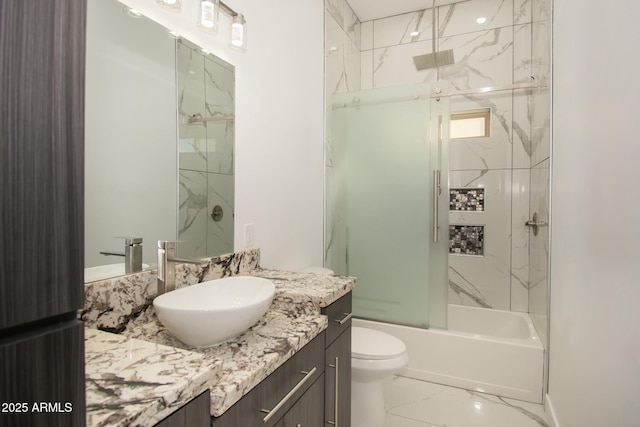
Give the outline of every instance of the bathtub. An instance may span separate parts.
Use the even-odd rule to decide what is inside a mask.
[[[542,403],[543,391],[543,370],[544,350],[528,314],[455,305],[448,305],[448,330],[423,329],[358,319],[354,319],[353,326],[367,327],[389,333],[404,341],[407,346],[410,363],[398,375],[537,403]]]

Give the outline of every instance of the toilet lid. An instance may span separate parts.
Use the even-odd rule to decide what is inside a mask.
[[[359,359],[372,359],[376,360],[385,359],[391,359],[402,355],[406,350],[405,344],[397,338],[389,334],[379,331],[367,328],[357,327],[352,327],[352,357]]]

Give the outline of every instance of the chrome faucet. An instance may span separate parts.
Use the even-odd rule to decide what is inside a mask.
[[[207,262],[203,260],[192,260],[176,258],[175,256],[176,242],[172,241],[158,241],[157,262],[158,275],[157,276],[157,293],[158,295],[175,290],[175,264],[180,263],[199,264]]]
[[[102,251],[98,253],[109,256],[120,256],[125,258],[125,273],[128,274],[142,271],[142,245],[143,239],[140,237],[123,237],[125,241],[124,253]]]

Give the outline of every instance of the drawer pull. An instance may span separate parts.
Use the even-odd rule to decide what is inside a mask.
[[[335,356],[335,364],[329,364],[328,366],[335,369],[335,373],[334,396],[334,421],[327,421],[328,424],[338,427],[339,411],[339,402],[338,404],[339,398],[339,358]]]
[[[300,373],[302,373],[306,376],[300,380],[278,403],[272,410],[261,409],[261,412],[268,414],[263,418],[263,423],[267,423],[286,403],[309,379],[313,376],[317,369],[315,367],[308,372],[304,371]]]
[[[353,314],[351,313],[343,313],[344,317],[343,319],[339,320],[333,320],[333,321],[342,325],[352,318]]]

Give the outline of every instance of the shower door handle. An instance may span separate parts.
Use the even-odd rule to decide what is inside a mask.
[[[441,193],[441,174],[440,170],[434,170],[433,173],[433,242],[438,243],[439,221],[439,197]]]

